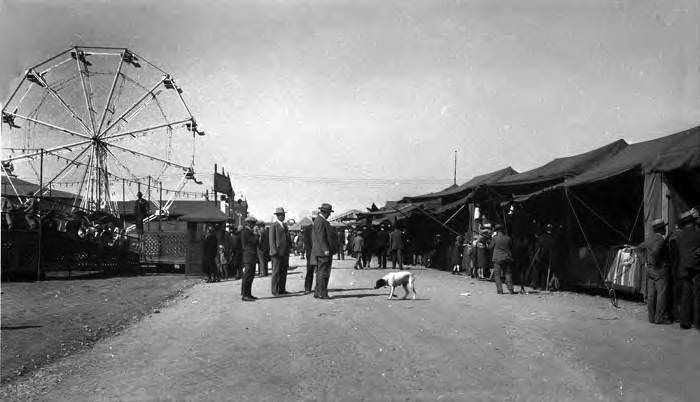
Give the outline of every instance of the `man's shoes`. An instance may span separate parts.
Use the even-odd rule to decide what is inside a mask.
[[[497,294],[504,294],[504,292],[502,291],[497,291]]]
[[[252,296],[248,296],[251,298],[255,300],[256,300],[259,298],[254,296],[250,295]]]
[[[669,319],[665,319],[658,322],[655,324],[662,325],[666,325],[673,324],[673,321]]]
[[[280,294],[281,293],[272,292],[272,295],[275,296],[279,296]]]
[[[319,298],[319,296],[315,294],[312,296],[317,299]]]
[[[329,296],[322,296],[318,297],[319,299],[328,300],[333,299]]]
[[[243,296],[241,300],[246,302],[255,301],[255,298],[246,296]]]

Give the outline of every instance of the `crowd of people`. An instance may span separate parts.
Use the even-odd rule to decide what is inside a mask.
[[[232,222],[227,222],[225,231],[217,231],[214,226],[208,226],[203,243],[203,268],[209,282],[217,282],[223,279],[241,280],[241,297],[243,301],[253,301],[257,299],[252,293],[252,285],[256,274],[262,277],[268,276],[268,265],[271,261],[271,295],[278,296],[289,294],[286,288],[286,280],[289,267],[289,258],[294,249],[294,242],[285,219],[286,211],[280,207],[275,210],[276,219],[268,228],[265,223],[250,216],[246,218],[243,225],[235,227]],[[330,299],[327,288],[330,277],[332,259],[338,249],[338,233],[330,225],[328,218],[333,211],[331,204],[323,203],[314,215],[313,224],[305,227],[303,232],[307,265],[305,292],[311,293],[313,288],[314,297],[320,299]],[[313,287],[314,276],[317,281]]]
[[[290,256],[297,242],[301,244],[306,265],[305,291],[321,299],[329,298],[327,288],[333,256],[343,260],[346,252],[355,259],[354,269],[369,269],[375,260],[377,269],[386,269],[389,260],[393,269],[404,269],[404,264],[434,266],[437,252],[447,254],[441,263],[455,275],[463,275],[482,280],[494,281],[497,294],[516,294],[516,283],[524,294],[526,285],[536,290],[555,290],[560,287],[553,262],[558,246],[553,224],[546,224],[533,242],[525,242],[520,237],[512,238],[501,224],[483,224],[475,235],[456,236],[449,243],[442,240],[439,233],[433,239],[434,248],[416,256],[410,246],[411,241],[405,230],[397,225],[362,226],[348,231],[333,228],[328,221],[332,209],[329,204],[323,204],[312,216],[312,224],[302,227],[298,236],[292,237],[285,221],[285,210],[278,207],[275,212],[277,220],[269,227],[251,217],[246,218],[245,225],[236,228],[231,223],[227,223],[225,232],[218,236],[210,226],[204,242],[204,267],[210,281],[232,278],[242,280],[241,293],[242,301],[252,301],[256,299],[251,292],[253,279],[256,273],[260,276],[268,276],[268,263],[272,262],[271,292],[274,297],[287,294],[286,279]],[[667,224],[659,219],[653,223],[654,235],[638,246],[645,258],[646,294],[650,322],[657,324],[668,324],[678,321],[682,328],[700,327],[700,217],[695,209],[682,213],[675,229],[667,233]],[[451,244],[446,248],[439,245]]]

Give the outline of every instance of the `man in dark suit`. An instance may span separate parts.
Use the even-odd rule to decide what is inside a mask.
[[[315,258],[317,262],[316,273],[316,285],[314,297],[321,299],[330,299],[327,288],[329,282],[332,260],[333,255],[336,253],[336,236],[330,224],[327,219],[333,211],[331,205],[327,203],[323,203],[319,209],[319,215],[313,224],[312,239],[312,249],[311,258]]]
[[[137,194],[137,199],[134,206],[135,223],[136,229],[138,235],[142,235],[144,230],[143,220],[148,216],[150,212],[150,208],[148,202],[142,198],[143,196],[140,190]]]
[[[263,221],[257,221],[259,239],[258,252],[258,256],[259,274],[262,278],[268,275],[268,262],[270,259],[270,255],[269,230]]]
[[[365,230],[363,231],[364,245],[365,243],[363,261],[364,267],[371,268],[371,262],[374,251],[373,249],[375,244],[374,245],[375,232],[370,221],[366,227],[365,225]]]
[[[284,220],[286,215],[283,208],[278,207],[275,212],[276,220],[271,226],[269,232],[269,239],[270,255],[272,259],[272,267],[271,290],[272,294],[276,296],[280,295],[287,294],[286,287],[286,280],[289,263],[289,258],[291,241],[287,226]]]
[[[318,211],[313,211],[312,216],[312,224],[304,226],[302,229],[303,242],[305,247],[306,267],[305,286],[304,285],[305,292],[310,293],[313,288],[313,280],[316,267],[316,259],[311,257],[313,241],[313,224],[317,219]]]
[[[257,261],[257,254],[258,238],[253,232],[253,228],[255,227],[256,219],[250,216],[245,219],[246,225],[241,232],[242,259],[243,263],[243,274],[241,286],[241,291],[242,301],[253,301],[257,298],[252,295],[252,285],[255,273],[255,268]]]
[[[512,252],[512,243],[511,239],[505,232],[502,225],[496,224],[494,228],[495,233],[489,246],[491,251],[492,260],[492,264],[494,268],[493,274],[495,279],[497,291],[498,294],[503,294],[501,275],[505,274],[506,285],[510,294],[515,294],[512,278],[512,265],[513,261]]]
[[[692,213],[689,211],[683,213],[679,219],[679,224],[681,229],[676,236],[676,241],[678,268],[678,276],[681,288],[680,317],[680,327],[683,329],[688,329],[693,325],[700,331],[700,230],[696,227]]]
[[[207,282],[213,282],[215,278],[215,274],[216,268],[215,263],[215,259],[218,249],[218,244],[214,229],[211,225],[208,225],[206,229],[206,233],[203,245],[202,263],[204,272],[207,276]]]
[[[338,248],[337,246],[338,259],[340,260],[344,260],[345,244],[346,244],[345,231],[344,229],[339,229],[337,233],[337,242]]]
[[[397,262],[398,260],[398,269],[403,271],[403,234],[399,228],[396,225],[389,238],[389,250],[391,254],[392,260],[392,269],[396,269]]]
[[[375,241],[374,248],[376,254],[378,258],[378,267],[381,269],[386,269],[387,265],[387,251],[389,244],[389,234],[386,230],[384,226],[382,225],[379,230],[376,234],[374,240]]]
[[[668,308],[667,303],[669,296],[667,292],[670,275],[670,267],[671,263],[669,253],[669,243],[666,237],[666,223],[661,219],[655,219],[652,223],[653,234],[637,247],[645,249],[645,271],[647,278],[647,290],[646,294],[648,315],[649,322],[657,324],[671,324],[672,322],[668,316]]]

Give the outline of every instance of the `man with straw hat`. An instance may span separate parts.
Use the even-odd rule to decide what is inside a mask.
[[[275,296],[287,294],[286,287],[286,281],[289,264],[289,257],[291,242],[287,226],[284,220],[286,215],[283,207],[278,207],[275,211],[276,220],[271,226],[269,230],[269,252],[272,259],[271,293]]]
[[[333,212],[331,204],[323,203],[319,208],[319,215],[313,224],[312,239],[312,247],[311,258],[315,258],[317,263],[316,272],[316,285],[314,294],[314,298],[325,299],[330,299],[327,289],[330,277],[332,258],[336,251],[336,244],[337,238],[328,220],[329,216]]]

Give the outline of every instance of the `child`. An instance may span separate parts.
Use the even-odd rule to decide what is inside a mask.
[[[451,257],[450,259],[452,267],[452,274],[455,275],[459,274],[461,264],[463,247],[462,242],[462,237],[458,235],[455,239],[451,252]]]

